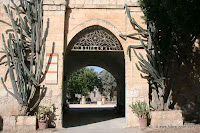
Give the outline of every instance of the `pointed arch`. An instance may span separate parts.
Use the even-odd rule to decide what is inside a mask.
[[[108,30],[119,40],[120,44],[125,44],[124,41],[126,40],[124,40],[119,36],[121,33],[114,25],[107,21],[100,19],[92,19],[88,20],[78,25],[71,30],[69,32],[67,36],[67,45],[69,45],[69,44],[76,35],[81,31],[87,28],[88,27],[94,26],[97,25],[102,27]],[[125,46],[122,45],[123,49],[125,49]]]

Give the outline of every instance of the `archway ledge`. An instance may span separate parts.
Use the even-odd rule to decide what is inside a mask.
[[[125,41],[119,36],[121,33],[118,28],[117,28],[112,24],[109,22],[105,20],[99,19],[91,19],[89,20],[88,20],[84,22],[83,22],[72,29],[68,34],[67,39],[68,37],[67,41],[67,45],[68,45],[75,35],[79,33],[81,31],[88,27],[96,25],[98,25],[107,29],[112,32],[115,36],[120,42],[122,44],[124,44],[120,41]],[[125,48],[122,45],[123,49]]]

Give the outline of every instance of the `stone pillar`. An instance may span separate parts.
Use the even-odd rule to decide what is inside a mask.
[[[133,51],[132,49],[130,52],[130,54],[125,54],[126,64],[126,117],[127,127],[136,127],[140,126],[138,117],[134,114],[129,106],[137,101],[145,101],[148,105],[149,103],[149,99],[148,95],[149,91],[148,81],[147,80],[142,78],[141,75],[142,74],[136,67],[135,63],[138,63],[138,60]],[[130,5],[129,9],[131,10],[131,14],[139,25],[140,25],[144,28],[146,28],[146,25],[142,22],[145,20],[143,20],[138,16],[143,16],[143,14],[139,6],[131,7]],[[137,33],[137,31],[134,31],[129,19],[127,17],[126,22],[126,34]],[[135,39],[127,38],[126,41],[127,48],[130,45],[141,45],[140,41],[139,41]],[[144,49],[136,49],[136,52],[142,54],[144,58],[146,58],[146,54]],[[127,49],[124,50],[127,51]]]
[[[44,27],[46,27],[46,24],[48,17],[50,21],[49,30],[46,43],[46,53],[57,53],[58,55],[58,69],[57,71],[58,75],[57,76],[58,80],[57,84],[46,84],[45,86],[47,87],[47,91],[45,96],[41,103],[48,106],[50,102],[51,103],[55,105],[54,106],[56,109],[54,113],[56,118],[55,122],[55,127],[58,128],[62,128],[62,94],[63,66],[63,62],[64,44],[65,16],[66,3],[67,4],[65,0],[44,0]],[[46,61],[46,56],[45,59]]]

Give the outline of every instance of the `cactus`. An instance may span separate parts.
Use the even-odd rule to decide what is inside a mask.
[[[130,49],[133,49],[134,53],[139,60],[136,64],[137,69],[146,75],[148,76],[145,76],[141,75],[141,76],[149,81],[150,86],[150,90],[152,99],[150,97],[150,105],[151,109],[156,110],[168,110],[170,105],[173,86],[173,82],[171,89],[167,93],[166,86],[166,80],[167,70],[163,64],[161,59],[160,58],[163,54],[161,49],[160,49],[158,44],[159,42],[157,38],[156,37],[157,33],[155,25],[153,23],[149,23],[148,26],[148,30],[143,29],[131,16],[130,11],[125,3],[125,9],[128,17],[134,29],[137,29],[138,33],[135,33],[127,35],[119,35],[122,37],[132,37],[137,38],[134,36],[138,35],[142,36],[148,40],[147,44],[144,43],[143,39],[140,38],[142,37],[138,37],[141,43],[141,45],[136,45],[138,46],[132,45],[128,46],[127,51],[127,53],[130,53]],[[142,48],[141,47],[145,49],[147,58],[146,60],[140,53],[138,54],[135,49],[140,48]]]
[[[5,79],[6,81],[7,73],[5,77],[0,79],[4,87],[7,91],[10,94],[17,100],[20,106],[20,115],[27,115],[31,112],[37,107],[41,100],[44,95],[45,87],[40,85],[45,75],[42,71],[43,69],[45,48],[45,44],[49,26],[49,18],[48,20],[46,29],[43,36],[43,0],[20,0],[19,6],[15,4],[13,0],[11,0],[12,6],[8,4],[9,5],[4,5],[4,9],[6,13],[9,17],[11,23],[6,22],[0,19],[0,22],[4,23],[11,27],[11,29],[9,29],[5,32],[8,34],[8,40],[5,39],[4,34],[2,34],[3,46],[3,50],[4,51],[0,52],[5,54],[0,59],[0,64],[8,66],[8,71],[12,84],[13,92],[9,90],[5,84]],[[39,96],[35,102],[36,95],[39,90]],[[5,57],[6,61],[2,62]],[[14,18],[14,13],[16,15]]]

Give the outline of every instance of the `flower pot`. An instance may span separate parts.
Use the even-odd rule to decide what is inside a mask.
[[[102,104],[105,104],[106,99],[105,96],[102,96]]]
[[[99,100],[98,98],[97,105],[102,105],[102,99],[100,98]]]
[[[85,96],[82,96],[81,103],[82,104],[86,104],[86,100]]]
[[[148,127],[147,126],[147,118],[141,118],[142,119],[139,119],[141,129],[142,128]]]
[[[38,123],[40,131],[41,130],[43,130],[47,128],[47,121],[39,121]]]

